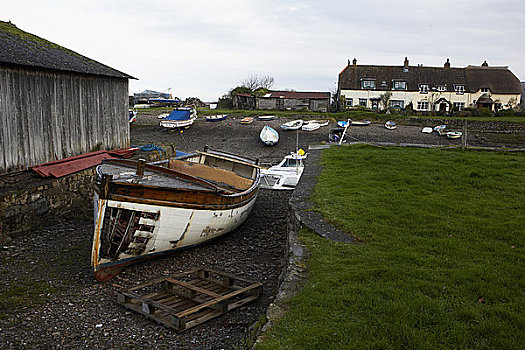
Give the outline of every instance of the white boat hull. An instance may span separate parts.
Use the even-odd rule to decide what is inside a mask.
[[[92,251],[92,261],[95,271],[113,266],[122,266],[147,257],[174,251],[199,244],[215,238],[232,231],[244,222],[255,203],[257,196],[253,196],[251,200],[243,205],[232,209],[220,210],[189,209],[163,206],[99,199],[97,195],[95,199],[99,201],[95,211],[96,216],[94,237]],[[110,208],[115,208],[140,213],[146,213],[154,215],[158,219],[148,219],[140,217],[138,224],[146,226],[148,230],[136,230],[133,235],[132,242],[126,251],[120,252],[116,258],[109,259],[100,256],[101,252],[103,226],[106,214]],[[133,245],[136,238],[147,243],[143,246]]]
[[[161,126],[168,129],[181,128],[187,127],[193,124],[193,122],[198,118],[194,117],[189,119],[180,121],[172,120],[163,120],[160,122],[160,126]]]

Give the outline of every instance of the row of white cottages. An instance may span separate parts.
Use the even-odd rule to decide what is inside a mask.
[[[520,100],[523,89],[519,80],[507,67],[491,67],[485,62],[480,66],[468,66],[464,68],[451,68],[449,60],[441,67],[410,66],[406,57],[403,66],[388,66],[358,65],[355,57],[352,63],[348,62],[348,66],[339,74],[338,93],[338,99],[342,107],[347,109],[359,106],[381,110],[387,108],[406,108],[410,103],[415,111],[435,111],[448,112],[452,109],[460,110],[467,107],[485,107],[494,111],[516,107],[520,104]]]

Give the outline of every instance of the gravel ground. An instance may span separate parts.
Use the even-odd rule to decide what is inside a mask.
[[[207,244],[175,253],[166,257],[137,264],[126,269],[114,279],[105,283],[95,282],[90,267],[90,254],[93,226],[89,205],[72,220],[47,226],[21,237],[14,237],[11,245],[0,249],[0,293],[6,295],[8,291],[22,292],[13,288],[23,286],[28,290],[35,290],[32,305],[22,301],[16,306],[0,303],[0,349],[53,349],[60,348],[83,349],[161,349],[171,348],[204,349],[242,348],[251,332],[251,328],[261,317],[277,293],[280,275],[285,265],[287,212],[290,193],[262,190],[251,214],[243,225],[233,232]],[[128,287],[162,276],[194,268],[204,266],[231,273],[263,283],[263,294],[257,301],[182,333],[176,333],[118,305],[116,301],[116,292],[122,287]],[[156,115],[141,113],[131,129],[131,141],[133,145],[154,144],[158,145],[175,144],[180,151],[200,150],[206,144],[213,148],[260,159],[262,164],[275,164],[297,146],[306,150],[309,144],[326,142],[329,126],[312,132],[280,132],[280,143],[274,147],[266,147],[257,139],[263,122],[256,121],[251,125],[239,125],[239,118],[210,123],[200,119],[182,133],[177,132],[169,133],[159,127]],[[443,138],[434,133],[429,135],[420,133],[421,125],[399,125],[396,130],[387,130],[381,124],[365,127],[351,127],[348,140],[422,144],[460,145],[460,141]],[[470,132],[469,144],[480,146],[506,146],[523,147],[524,132],[515,132],[510,128],[497,128],[497,132],[482,134],[478,131]],[[275,120],[264,123],[277,128],[282,121]]]

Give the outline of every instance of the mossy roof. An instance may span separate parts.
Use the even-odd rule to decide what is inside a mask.
[[[0,65],[13,65],[45,69],[64,71],[129,79],[136,79],[131,76],[56,44],[20,29],[10,22],[6,22],[0,21]]]

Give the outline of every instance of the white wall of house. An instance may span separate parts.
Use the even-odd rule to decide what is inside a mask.
[[[412,103],[414,110],[429,111],[439,111],[439,104],[435,103],[442,98],[453,104],[463,104],[463,108],[470,107],[474,107],[476,102],[485,92],[479,91],[475,93],[460,93],[449,91],[442,91],[431,90],[425,93],[417,91],[400,91],[392,90],[391,93],[390,101],[403,101],[404,108],[410,103]],[[366,107],[371,108],[372,104],[371,99],[378,99],[387,92],[386,91],[370,90],[341,90],[341,96],[344,96],[346,101],[352,98],[352,106],[360,106],[360,99],[366,99]],[[501,108],[512,108],[518,105],[520,101],[520,94],[492,94],[489,90],[489,95],[495,103],[501,103]],[[428,109],[418,109],[418,102],[428,102]],[[379,109],[384,109],[383,105],[379,104]],[[447,112],[450,108],[447,106]],[[346,107],[350,107],[347,103]]]

